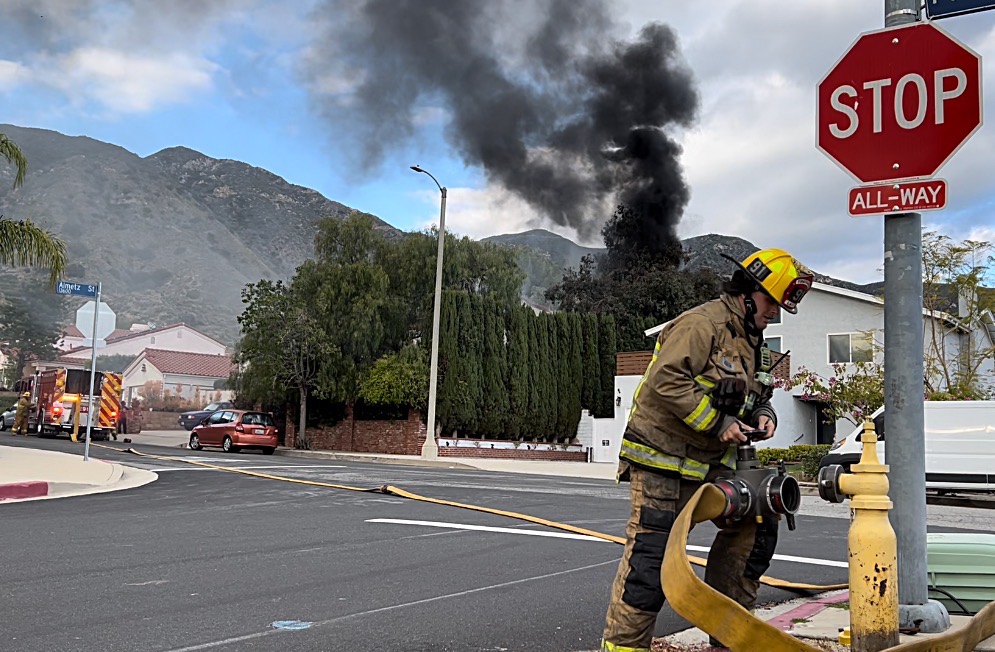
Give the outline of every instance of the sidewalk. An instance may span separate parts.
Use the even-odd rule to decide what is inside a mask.
[[[107,462],[94,458],[84,461],[81,455],[27,448],[12,447],[0,445],[0,503],[84,495],[138,487],[156,480],[158,476],[152,472]]]
[[[815,648],[831,651],[845,651],[851,648],[838,642],[840,631],[850,625],[849,596],[848,591],[844,590],[789,601],[756,610],[755,615],[769,624],[798,638],[803,642]],[[708,646],[708,635],[696,627],[654,641],[653,652],[688,652],[713,649]],[[900,644],[924,641],[939,636],[939,634],[919,634],[912,635],[900,634]],[[951,616],[951,627],[944,635],[964,628],[971,618],[966,616]],[[995,635],[973,648],[977,652],[995,652]]]

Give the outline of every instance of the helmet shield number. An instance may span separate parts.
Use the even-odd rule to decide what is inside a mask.
[[[751,261],[746,268],[747,272],[753,276],[757,281],[762,282],[772,273],[772,270],[758,257]]]
[[[804,277],[799,277],[791,281],[791,282],[785,290],[781,302],[784,307],[793,312],[797,309],[797,306],[811,288],[812,282],[810,278]]]

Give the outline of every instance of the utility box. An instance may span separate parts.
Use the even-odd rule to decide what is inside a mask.
[[[929,581],[929,598],[941,602],[952,615],[973,615],[990,602],[995,602],[995,534],[957,533],[927,533],[927,569]]]

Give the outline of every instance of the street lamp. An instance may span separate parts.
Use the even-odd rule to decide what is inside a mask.
[[[443,261],[445,234],[445,218],[447,191],[432,174],[417,165],[410,166],[412,170],[428,175],[435,182],[441,193],[441,204],[438,234],[438,246],[435,285],[430,370],[430,381],[426,439],[423,445],[421,454],[424,459],[436,459],[438,455],[438,445],[436,439],[436,407],[439,339]]]

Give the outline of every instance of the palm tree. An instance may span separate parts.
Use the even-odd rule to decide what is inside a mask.
[[[53,286],[65,270],[67,259],[66,245],[60,238],[29,221],[14,221],[5,219],[0,214],[0,265],[43,267],[48,269],[50,273],[49,283]],[[4,134],[0,133],[0,155],[18,168],[13,185],[15,189],[22,185],[27,171],[27,160],[20,148]]]
[[[22,185],[27,171],[27,159],[16,144],[8,139],[6,135],[0,133],[0,156],[4,157],[8,163],[15,165],[17,168],[17,173],[15,177],[14,184],[14,189]]]

